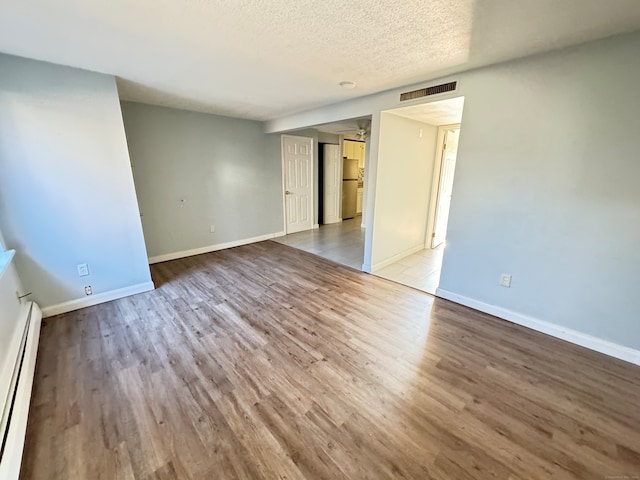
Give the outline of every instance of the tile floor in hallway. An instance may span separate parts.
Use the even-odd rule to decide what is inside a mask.
[[[310,230],[296,233],[273,239],[273,241],[315,254],[319,256],[353,268],[358,270],[362,269],[364,250],[364,239],[365,231],[361,226],[362,218],[358,216],[339,223],[326,225],[321,225],[319,229]]]
[[[365,231],[361,226],[361,216],[338,223],[322,226],[318,229],[295,233],[274,239],[274,241],[315,254],[319,256],[356,269],[361,270],[363,262],[364,244],[364,235]],[[375,273],[378,276],[434,295],[439,282],[444,244],[434,249],[425,249],[404,258],[395,263],[384,268]]]
[[[434,249],[425,249],[404,258],[374,273],[379,276],[426,292],[434,295],[439,283],[444,244],[442,244]]]

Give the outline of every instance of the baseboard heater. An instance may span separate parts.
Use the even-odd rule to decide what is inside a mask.
[[[15,361],[13,365],[9,364],[7,373],[13,368],[5,398],[0,398],[1,413],[0,424],[1,443],[0,450],[0,480],[17,480],[19,477],[27,425],[27,420],[31,396],[42,316],[42,312],[36,303],[31,302],[25,309],[27,317],[23,330],[16,332],[17,355],[13,355]]]

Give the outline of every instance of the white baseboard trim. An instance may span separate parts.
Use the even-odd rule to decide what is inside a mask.
[[[560,339],[640,366],[640,351],[586,334],[569,328],[534,318],[520,313],[454,293],[439,287],[436,291],[436,296],[474,309],[531,329]]]
[[[138,284],[85,297],[42,308],[42,314],[45,318],[64,313],[99,304],[137,294],[153,290],[155,287],[153,282],[147,282]]]
[[[312,228],[313,229],[319,229],[319,224],[314,224]]]
[[[424,249],[424,245],[422,243],[402,252],[375,264],[371,265],[371,273],[374,273],[379,270],[400,260],[419,251]]]
[[[161,255],[150,257],[148,258],[149,264],[153,264],[207,253],[249,244],[267,240],[287,235],[284,231],[253,237],[237,240],[219,244],[211,245],[203,247]]]

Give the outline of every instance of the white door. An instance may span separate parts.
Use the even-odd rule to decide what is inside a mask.
[[[433,248],[437,247],[445,241],[450,208],[458,144],[459,132],[461,131],[457,128],[455,129],[447,130],[445,136],[445,147],[443,150],[442,161],[435,216],[434,229],[431,246]]]
[[[340,213],[341,162],[339,145],[324,145],[323,166],[323,223],[327,224],[339,222],[341,220]]]
[[[311,138],[282,135],[283,166],[283,177],[285,212],[285,229],[287,234],[313,229],[313,151]]]

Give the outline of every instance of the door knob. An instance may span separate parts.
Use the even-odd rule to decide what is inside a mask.
[[[287,190],[286,192],[285,190],[285,194],[287,195],[291,195],[293,193]]]

